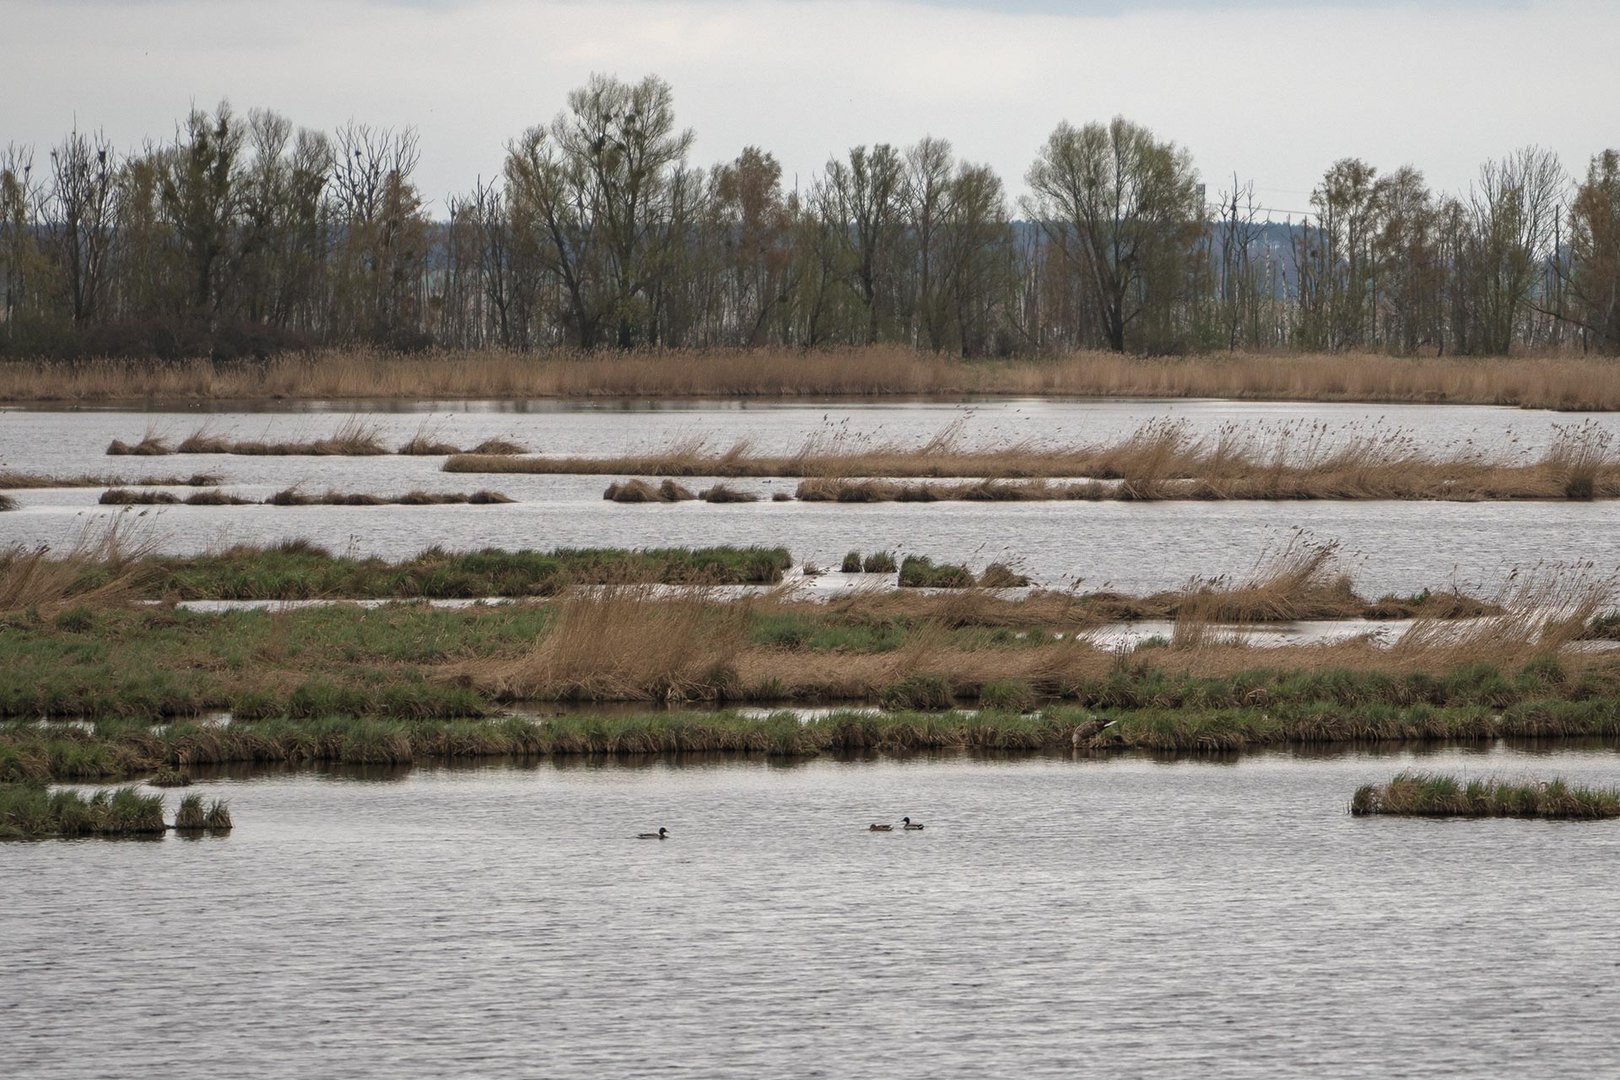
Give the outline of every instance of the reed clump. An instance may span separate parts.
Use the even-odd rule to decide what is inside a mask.
[[[166,438],[149,430],[142,438],[134,443],[127,443],[121,440],[115,439],[109,444],[106,453],[111,456],[162,456],[174,453],[173,449]]]
[[[1620,788],[1592,788],[1569,784],[1561,778],[1546,782],[1514,783],[1494,778],[1466,780],[1443,774],[1424,772],[1402,772],[1385,784],[1366,784],[1356,790],[1350,805],[1352,815],[1385,815],[1433,817],[1576,819],[1584,820],[1620,817]]]
[[[718,483],[698,493],[698,498],[708,503],[748,503],[760,501],[759,493],[736,489],[724,483]]]
[[[165,831],[161,796],[147,796],[132,787],[98,791],[87,798],[75,792],[51,792],[41,783],[0,783],[0,840],[63,838],[86,836],[131,836],[160,834]]]
[[[15,498],[0,491],[0,512],[11,511],[16,509],[18,504]]]
[[[0,547],[0,614],[22,612],[51,617],[68,607],[97,608],[127,604],[149,583],[156,541],[151,535],[142,536],[120,521],[85,527],[65,550],[55,551],[47,545],[29,546],[17,544]]]
[[[661,593],[651,586],[612,586],[572,592],[557,600],[547,634],[525,655],[513,662],[477,665],[485,684],[493,674],[497,689],[514,695],[564,699],[677,701],[727,696],[737,685],[733,661],[747,643],[750,601],[716,604],[696,592]]]
[[[610,484],[602,496],[605,500],[623,503],[670,503],[696,500],[698,496],[689,489],[667,478],[655,487],[642,479],[634,479],[619,483]]]

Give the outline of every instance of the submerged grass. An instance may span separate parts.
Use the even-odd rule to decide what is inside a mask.
[[[1358,816],[1375,814],[1430,817],[1497,817],[1563,819],[1596,819],[1620,817],[1620,789],[1574,786],[1561,779],[1536,783],[1512,783],[1497,779],[1465,780],[1437,773],[1402,772],[1385,784],[1366,784],[1356,790],[1351,803],[1351,813]]]

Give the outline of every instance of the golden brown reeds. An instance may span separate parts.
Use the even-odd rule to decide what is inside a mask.
[[[810,351],[783,348],[612,354],[449,352],[409,357],[380,352],[331,349],[312,356],[279,356],[262,365],[217,366],[206,360],[160,364],[112,360],[75,363],[12,363],[0,368],[0,401],[62,401],[244,399],[258,398],[347,400],[380,399],[450,400],[591,397],[710,397],[1039,395],[1494,404],[1577,410],[1620,409],[1620,367],[1596,357],[1401,358],[1372,354],[1282,354],[1144,358],[1089,352],[1016,362],[964,361],[896,346]]]
[[[554,603],[555,613],[544,636],[524,657],[477,666],[484,682],[492,682],[504,693],[533,698],[678,701],[691,697],[715,697],[730,680],[730,663],[746,644],[751,601],[716,602],[695,589],[668,590],[646,585],[616,585],[570,591]]]
[[[98,607],[126,604],[136,599],[151,568],[150,557],[155,553],[159,538],[151,532],[137,533],[127,524],[116,519],[84,528],[65,551],[54,551],[46,544],[31,548],[16,544],[0,548],[0,612],[36,611],[42,613],[56,612],[68,606]]]
[[[1422,612],[1389,650],[1392,657],[1413,671],[1433,666],[1438,656],[1453,660],[1477,654],[1498,663],[1524,663],[1537,657],[1557,654],[1570,644],[1586,637],[1593,620],[1613,608],[1620,583],[1615,574],[1600,574],[1590,562],[1567,564],[1551,563],[1512,572],[1491,603],[1491,612],[1472,619],[1446,619]]]
[[[1620,462],[1610,448],[1608,434],[1594,424],[1558,428],[1553,445],[1538,459],[1518,459],[1466,445],[1436,450],[1423,446],[1410,433],[1377,425],[1331,430],[1324,424],[1241,427],[1232,424],[1209,436],[1196,436],[1184,421],[1154,420],[1120,441],[1106,444],[1063,444],[1022,441],[995,447],[968,446],[960,422],[949,426],[921,447],[814,435],[791,455],[757,455],[745,440],[722,449],[698,439],[684,440],[663,452],[611,458],[495,457],[463,454],[446,459],[445,471],[477,473],[593,474],[627,472],[660,476],[805,477],[797,496],[806,501],[932,501],[938,499],[1415,499],[1482,500],[1620,497]],[[901,484],[897,478],[984,477],[979,484]],[[1090,483],[1045,486],[1034,480],[1085,477]]]
[[[115,438],[109,445],[105,453],[111,456],[161,456],[170,454],[174,451],[165,437],[149,429],[141,439],[131,445]]]
[[[761,496],[757,493],[735,489],[724,483],[718,483],[698,493],[698,498],[708,503],[743,503],[759,501]]]

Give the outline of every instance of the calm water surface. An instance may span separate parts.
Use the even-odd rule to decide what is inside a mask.
[[[61,473],[113,473],[127,477],[213,472],[225,476],[228,490],[258,499],[287,486],[389,494],[415,489],[462,492],[490,486],[520,501],[501,507],[184,507],[143,510],[128,514],[175,552],[301,536],[342,551],[404,558],[435,542],[452,548],[750,544],[785,545],[800,559],[835,567],[845,551],[887,549],[973,563],[1012,561],[1043,584],[1149,591],[1179,586],[1191,575],[1241,574],[1298,527],[1343,543],[1365,592],[1407,591],[1452,584],[1490,590],[1512,570],[1546,560],[1590,560],[1604,570],[1620,566],[1620,503],[1423,503],[897,504],[858,506],[782,503],[623,506],[600,499],[610,478],[445,474],[439,458],[265,458],[200,455],[112,459],[103,453],[111,438],[137,439],[149,428],[177,440],[199,427],[239,438],[306,439],[331,434],[354,410],[278,405],[279,411],[0,411],[0,468]],[[810,436],[918,444],[959,420],[966,442],[987,444],[1020,438],[1101,441],[1117,439],[1156,417],[1181,418],[1202,432],[1227,424],[1326,424],[1333,433],[1404,430],[1429,446],[1477,445],[1508,454],[1537,454],[1558,425],[1592,422],[1620,434],[1620,414],[1579,415],[1474,406],[1386,406],[1208,401],[1086,401],[882,404],[681,402],[531,403],[519,409],[488,405],[385,407],[364,414],[394,447],[425,426],[437,438],[465,445],[500,434],[546,454],[600,455],[661,448],[679,439],[706,438],[719,447],[746,437],[762,452],[792,450]],[[0,542],[66,544],[88,526],[123,513],[96,505],[99,489],[17,492],[21,510],[0,516]],[[738,482],[765,495],[795,486],[792,480]]]
[[[1538,754],[1502,749],[1425,755],[1244,756],[1234,763],[953,759],[769,766],[757,763],[420,770],[390,782],[305,773],[201,784],[203,794],[228,796],[240,826],[227,839],[49,843],[0,846],[0,1049],[8,1077],[647,1077],[1265,1076],[1596,1076],[1620,1074],[1620,930],[1611,917],[1620,823],[1440,822],[1350,819],[1343,810],[1352,788],[1412,764],[1466,773],[1620,782],[1620,754],[1596,748]],[[928,821],[924,833],[866,834],[865,824],[908,814]],[[662,844],[629,837],[661,823],[674,835]]]

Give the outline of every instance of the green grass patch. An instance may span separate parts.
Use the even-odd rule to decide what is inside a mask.
[[[1385,784],[1366,784],[1357,789],[1351,801],[1351,814],[1432,817],[1499,817],[1557,819],[1599,819],[1620,817],[1620,788],[1587,788],[1556,779],[1547,782],[1511,783],[1496,779],[1466,780],[1438,773],[1402,772]]]

